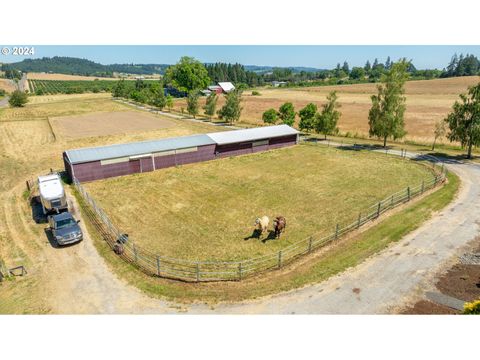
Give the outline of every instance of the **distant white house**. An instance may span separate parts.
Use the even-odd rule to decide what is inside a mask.
[[[283,86],[287,84],[287,82],[283,81],[272,81],[271,84],[274,87],[278,87]]]

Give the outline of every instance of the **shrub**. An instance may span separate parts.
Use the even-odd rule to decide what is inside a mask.
[[[9,102],[10,106],[15,107],[22,107],[28,102],[28,98],[26,94],[24,92],[17,90],[15,90],[11,95]]]
[[[464,309],[463,313],[466,314],[480,314],[480,299],[472,302],[468,302],[464,304]]]
[[[274,124],[276,123],[278,119],[278,115],[276,110],[272,108],[267,110],[263,113],[262,118],[265,124],[266,123],[270,124]]]
[[[6,93],[7,92],[3,89],[0,89],[0,96],[4,96]]]
[[[259,91],[253,90],[251,94],[253,96],[260,96],[261,94]]]

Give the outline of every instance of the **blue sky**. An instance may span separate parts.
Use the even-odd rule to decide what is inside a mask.
[[[460,45],[444,46],[393,46],[364,46],[360,45],[350,46],[266,46],[262,45],[248,46],[199,45],[189,46],[144,45],[120,46],[45,46],[35,45],[35,53],[34,58],[57,56],[68,56],[84,58],[104,64],[119,63],[164,63],[169,64],[177,62],[180,57],[185,55],[194,57],[203,62],[237,62],[247,65],[302,66],[321,68],[332,68],[346,59],[351,66],[363,66],[368,58],[371,62],[376,57],[383,63],[388,55],[393,61],[403,57],[412,59],[415,66],[420,69],[427,68],[441,68],[445,67],[454,53],[470,53],[480,57],[480,46],[464,46]],[[0,55],[0,62],[13,62],[21,60],[26,57],[7,55]]]

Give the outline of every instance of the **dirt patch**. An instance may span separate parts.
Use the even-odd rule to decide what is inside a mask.
[[[480,298],[480,265],[470,265],[458,264],[454,266],[445,274],[440,278],[436,286],[442,293],[465,301],[472,301]]]
[[[458,311],[426,300],[421,300],[412,306],[404,310],[401,314],[420,315],[426,315],[447,314],[458,314]]]
[[[122,134],[135,131],[135,132],[155,130],[174,127],[175,123],[167,119],[146,113],[131,111],[113,112],[97,113],[79,116],[53,118],[52,123],[55,132],[57,136],[62,136],[68,138],[76,138]]]
[[[6,91],[7,92],[12,92],[17,89],[16,88],[16,87],[12,81],[5,79],[0,79],[0,89],[2,89]]]

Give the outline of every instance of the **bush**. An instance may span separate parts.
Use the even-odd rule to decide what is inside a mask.
[[[480,299],[472,302],[468,302],[464,304],[464,314],[480,314]]]
[[[6,93],[7,92],[3,89],[0,89],[0,96],[4,96]]]
[[[276,123],[278,119],[278,115],[276,110],[272,108],[270,109],[269,109],[263,113],[262,118],[264,122],[265,123],[270,124],[274,124]]]
[[[261,94],[259,91],[253,90],[251,94],[253,96],[260,96]]]
[[[17,90],[15,90],[11,95],[9,102],[10,106],[15,107],[22,107],[28,102],[28,98],[26,94],[24,92]]]

